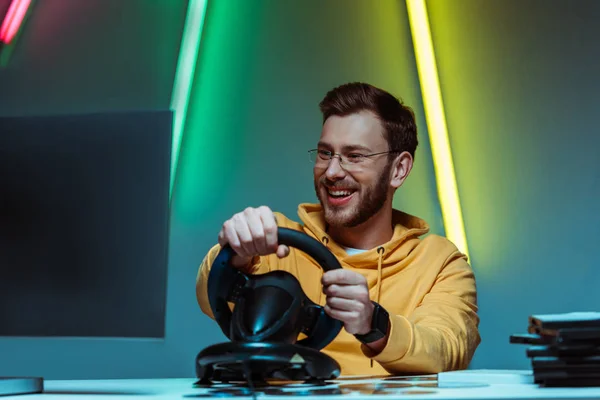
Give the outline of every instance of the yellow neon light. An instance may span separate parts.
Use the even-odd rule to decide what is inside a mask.
[[[431,146],[437,185],[443,217],[446,235],[462,252],[468,256],[468,250],[465,231],[449,141],[435,57],[432,42],[425,0],[406,0],[418,70]]]

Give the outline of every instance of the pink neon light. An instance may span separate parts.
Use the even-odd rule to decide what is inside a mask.
[[[16,34],[23,20],[31,1],[32,0],[13,0],[10,6],[0,29],[0,40],[6,44],[9,44]]]

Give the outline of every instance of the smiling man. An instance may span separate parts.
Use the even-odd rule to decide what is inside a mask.
[[[300,224],[266,207],[248,208],[225,221],[218,236],[218,244],[211,249],[201,264],[196,281],[197,298],[203,312],[213,318],[207,298],[207,282],[210,268],[221,247],[228,243],[235,252],[233,265],[251,273],[260,274],[275,270],[284,270],[296,276],[307,296],[317,304],[323,305],[327,314],[343,322],[345,328],[323,351],[339,362],[342,375],[355,375],[432,373],[466,368],[480,342],[475,278],[465,256],[446,238],[428,233],[426,221],[393,208],[393,195],[410,174],[418,142],[413,112],[388,92],[365,83],[350,83],[336,88],[328,93],[319,105],[324,118],[321,136],[316,149],[309,151],[313,165],[315,190],[320,204],[300,204],[298,210]],[[302,231],[324,243],[344,267],[324,274],[314,260],[297,250],[277,243],[277,226]]]

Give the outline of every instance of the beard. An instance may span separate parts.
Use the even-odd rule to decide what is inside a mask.
[[[324,217],[327,224],[333,227],[340,227],[351,228],[356,227],[366,222],[381,210],[386,202],[389,188],[389,176],[392,165],[388,164],[378,176],[377,181],[370,185],[361,187],[355,183],[346,185],[345,181],[334,182],[327,179],[324,174],[320,179],[315,179],[314,184],[316,194],[323,209]],[[353,194],[354,198],[350,200],[350,203],[342,206],[332,206],[327,200],[327,189],[333,189],[337,187],[341,187],[357,189]]]

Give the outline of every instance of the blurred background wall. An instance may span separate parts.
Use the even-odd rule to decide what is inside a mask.
[[[295,218],[297,203],[315,200],[306,150],[314,147],[321,129],[318,103],[327,90],[347,81],[365,81],[389,90],[415,109],[420,143],[412,176],[396,195],[395,206],[429,221],[432,233],[444,234],[427,129],[405,1],[309,0],[303,2],[208,0],[172,199],[165,338],[159,340],[70,338],[43,339],[0,337],[0,375],[42,375],[49,378],[193,376],[193,358],[203,347],[225,339],[216,325],[199,311],[194,292],[196,271],[206,251],[213,245],[222,221],[246,207],[264,204]],[[599,139],[595,131],[600,53],[595,44],[600,3],[590,0],[571,2],[564,0],[460,0],[428,0],[428,8],[468,244],[479,287],[482,342],[471,368],[529,368],[524,349],[507,344],[509,334],[525,330],[528,314],[600,309],[600,299],[595,290],[600,274],[595,264],[595,247],[600,238],[598,213],[594,212],[599,194],[600,161],[596,154]],[[185,0],[87,0],[52,0],[35,2],[7,66],[0,69],[0,116],[63,114],[102,111],[169,108],[187,7]],[[144,268],[141,264],[139,284],[143,284]]]
[[[525,331],[529,314],[600,310],[600,296],[595,288],[600,277],[595,251],[600,238],[600,215],[597,211],[600,194],[600,169],[598,124],[600,51],[594,43],[600,28],[594,21],[600,14],[600,3],[590,0],[572,2],[560,0],[492,1],[460,0],[461,7],[452,7],[452,1],[435,0],[427,2],[463,210],[472,259],[478,278],[483,342],[472,364],[476,368],[529,368],[524,348],[507,345],[510,333]]]

